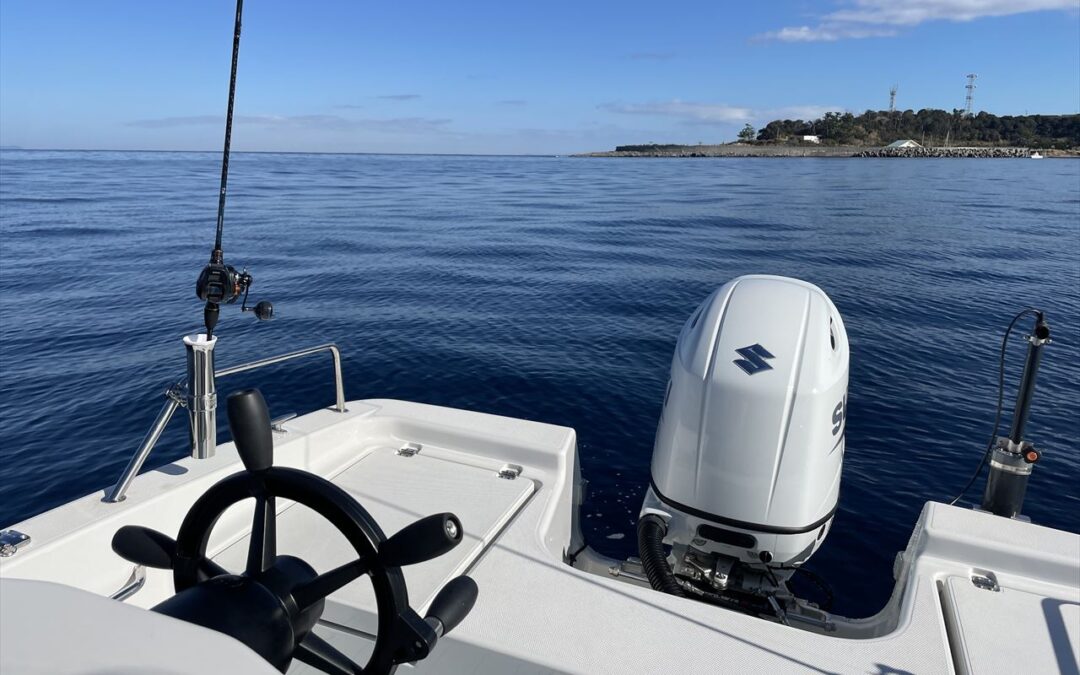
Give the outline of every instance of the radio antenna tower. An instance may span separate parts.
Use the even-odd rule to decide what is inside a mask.
[[[890,95],[889,110],[890,114],[895,113],[895,102],[897,90],[898,86],[894,84],[890,89]]]
[[[965,115],[969,117],[973,116],[973,107],[974,91],[976,87],[975,82],[977,75],[973,73],[967,75],[967,83],[966,87],[967,92],[966,96]]]

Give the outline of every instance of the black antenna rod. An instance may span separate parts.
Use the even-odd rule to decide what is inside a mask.
[[[241,33],[241,21],[243,0],[237,0],[229,89],[223,153],[219,199],[214,250],[219,252],[222,248],[222,241],[224,213],[226,198],[229,162],[236,82],[238,57]]]

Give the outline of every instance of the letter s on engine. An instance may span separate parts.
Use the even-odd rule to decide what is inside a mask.
[[[844,425],[846,417],[846,395],[836,406],[832,415],[833,428],[832,429],[832,435],[835,436],[840,432]]]

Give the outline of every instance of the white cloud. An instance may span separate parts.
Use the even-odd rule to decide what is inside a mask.
[[[807,42],[892,36],[897,34],[899,28],[915,26],[930,21],[966,22],[985,17],[998,17],[1030,12],[1053,10],[1074,10],[1078,7],[1075,0],[847,0],[848,8],[821,15],[816,26],[807,25],[788,27],[763,34],[760,38],[791,42]]]
[[[815,119],[830,111],[836,111],[842,109],[835,106],[797,106],[769,109],[682,101],[676,99],[671,101],[629,104],[613,103],[601,105],[601,109],[614,113],[674,118],[691,125],[714,126],[736,124],[752,121],[770,121],[776,119]]]
[[[220,115],[204,115],[198,116],[169,117],[137,120],[127,122],[126,126],[150,129],[169,128],[173,127],[201,125],[216,123],[220,125],[224,122],[224,117]]]
[[[612,103],[601,105],[601,109],[616,113],[678,118],[688,123],[708,125],[715,124],[727,124],[749,120],[754,115],[750,108],[717,104],[686,102],[676,99],[671,101],[631,104]]]
[[[834,25],[823,25],[813,27],[808,26],[788,27],[783,28],[778,31],[766,33],[758,37],[788,42],[830,42],[845,39],[856,39],[876,37],[888,37],[896,35],[897,31],[893,29],[875,28],[865,28],[856,26]]]
[[[904,26],[911,26],[928,21],[939,20],[963,22],[985,17],[995,17],[1037,11],[1065,9],[1077,9],[1076,0],[908,0],[901,2],[890,0],[855,0],[856,9],[836,11],[827,17],[836,21]]]

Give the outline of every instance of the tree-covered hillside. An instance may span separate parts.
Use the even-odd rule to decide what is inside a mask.
[[[757,135],[758,142],[797,142],[798,136],[815,135],[827,144],[880,146],[899,139],[912,139],[924,145],[999,145],[1066,149],[1080,147],[1080,115],[1048,115],[998,116],[984,112],[969,117],[961,110],[948,111],[932,109],[917,111],[868,111],[859,115],[831,112],[816,120],[776,120],[767,124]]]

